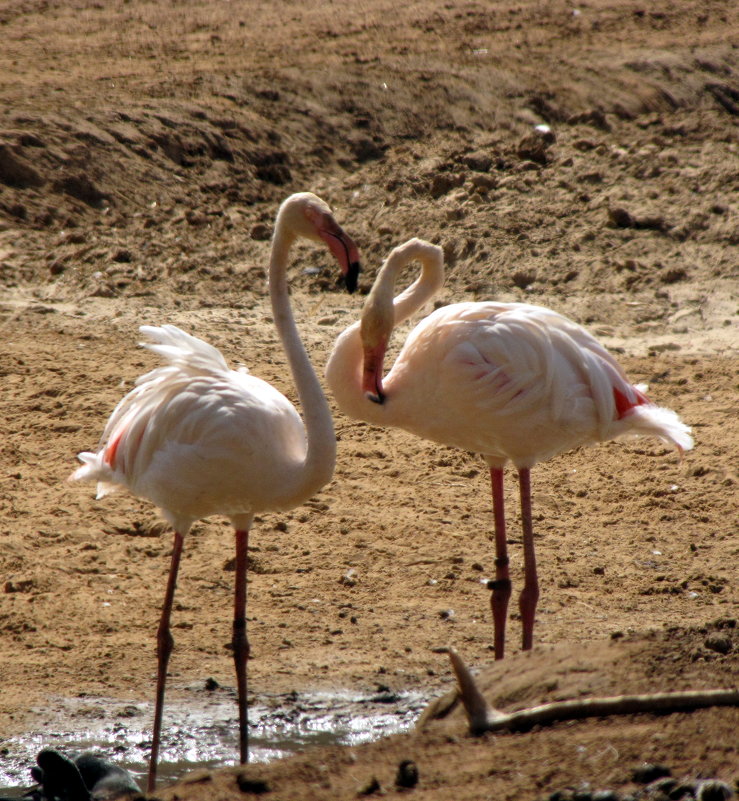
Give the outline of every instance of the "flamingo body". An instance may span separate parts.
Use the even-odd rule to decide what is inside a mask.
[[[287,509],[302,502],[294,493],[291,477],[300,472],[308,448],[304,424],[293,404],[270,384],[248,373],[247,369],[231,370],[218,350],[172,325],[158,327],[142,326],[140,331],[154,342],[143,344],[168,362],[138,379],[137,384],[112,413],[102,436],[102,446],[96,453],[86,452],[78,456],[83,463],[72,478],[98,481],[98,498],[122,487],[157,504],[166,520],[178,531],[187,531],[194,521],[217,513],[233,518],[250,517],[261,511]],[[300,492],[306,499],[330,479],[333,467],[332,460],[326,457],[322,474],[315,475],[315,485]]]
[[[446,305],[426,317],[410,332],[391,370],[384,376],[384,358],[393,328],[430,300],[443,285],[443,254],[441,248],[415,238],[394,249],[380,270],[358,321],[339,336],[326,369],[326,378],[340,410],[349,416],[380,426],[395,426],[442,444],[480,453],[489,465],[492,487],[496,556],[496,580],[489,582],[494,623],[496,659],[503,658],[507,609],[511,588],[504,507],[503,468],[510,460],[519,473],[524,560],[524,586],[518,601],[523,624],[523,649],[532,648],[535,611],[539,594],[532,525],[530,469],[537,463],[574,448],[627,435],[651,435],[673,445],[681,452],[693,446],[690,430],[673,411],[653,404],[639,387],[631,384],[615,358],[588,332],[573,321],[548,308],[524,303],[474,302]],[[393,298],[396,277],[414,259],[422,264],[421,276],[401,294]]]
[[[525,303],[456,303],[440,308],[422,320],[410,334],[382,385],[385,398],[381,408],[388,424],[398,426],[433,441],[482,454],[491,466],[502,466],[509,460],[518,468],[529,468],[564,451],[627,434],[653,434],[686,449],[692,444],[684,426],[671,411],[652,405],[640,389],[631,384],[614,358],[585,329],[550,309]]]
[[[359,268],[357,247],[335,221],[327,204],[312,193],[296,193],[285,200],[278,211],[271,248],[269,286],[273,316],[298,392],[305,422],[284,395],[244,369],[230,370],[219,350],[171,325],[140,328],[151,341],[143,344],[162,358],[165,364],[142,376],[114,410],[105,428],[97,451],[80,453],[82,464],[70,478],[98,481],[98,498],[121,487],[156,504],[174,529],[172,557],[157,636],[158,667],[155,711],[147,788],[151,792],[155,786],[168,660],[173,649],[170,620],[184,538],[194,521],[217,513],[229,517],[234,527],[236,543],[234,611],[232,644],[236,671],[241,763],[248,760],[246,589],[248,534],[255,512],[290,509],[302,503],[329,481],[335,466],[336,445],[330,409],[299,336],[290,306],[286,275],[290,248],[299,237],[324,243],[338,261],[350,292],[355,288]]]

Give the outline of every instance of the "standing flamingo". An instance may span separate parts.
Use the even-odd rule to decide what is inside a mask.
[[[443,306],[422,320],[408,336],[390,372],[383,378],[383,361],[392,331],[439,291],[444,281],[442,249],[422,240],[414,238],[393,250],[380,270],[358,321],[339,336],[326,368],[326,379],[341,411],[351,417],[382,426],[396,426],[433,441],[482,454],[489,467],[492,486],[496,556],[496,579],[490,582],[496,660],[504,657],[506,616],[511,591],[503,499],[503,467],[510,460],[518,471],[523,529],[524,585],[518,602],[523,624],[523,650],[532,648],[535,611],[539,594],[532,527],[530,468],[563,451],[624,435],[652,435],[675,445],[681,453],[693,446],[690,430],[672,410],[655,406],[638,387],[632,385],[614,358],[583,328],[551,309],[523,303],[469,302]],[[414,259],[422,264],[421,276],[398,297],[393,298],[396,277]]]
[[[305,417],[305,427],[293,404],[269,384],[242,369],[231,371],[219,350],[171,325],[140,328],[153,342],[144,345],[167,362],[137,380],[137,385],[118,405],[108,421],[97,452],[78,455],[83,464],[70,478],[98,481],[98,498],[121,486],[157,505],[174,530],[174,544],[167,586],[157,636],[158,671],[153,735],[148,778],[148,791],[155,787],[167,666],[173,643],[169,623],[184,537],[195,520],[219,513],[230,518],[236,533],[236,568],[233,636],[233,651],[237,677],[241,763],[248,760],[247,678],[246,585],[248,533],[255,513],[294,508],[308,499],[331,479],[335,465],[336,445],[330,409],[300,339],[290,307],[286,275],[289,249],[298,237],[325,242],[338,261],[350,292],[355,289],[359,267],[357,248],[334,219],[326,203],[311,193],[298,193],[283,202],[276,218],[269,269],[269,289],[275,323],[288,359]]]

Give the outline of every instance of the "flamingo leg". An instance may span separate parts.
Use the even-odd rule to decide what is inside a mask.
[[[496,572],[494,581],[488,582],[488,588],[492,590],[491,597],[491,607],[494,625],[494,638],[495,660],[504,658],[505,634],[508,604],[511,594],[511,583],[509,575],[509,561],[507,550],[506,528],[504,506],[504,472],[502,468],[490,468],[493,504],[496,558],[495,563]]]
[[[539,591],[532,525],[530,470],[522,467],[519,472],[521,511],[523,530],[524,578],[524,586],[519,597],[519,606],[523,627],[523,635],[522,646],[523,650],[530,650],[533,645],[533,634],[535,615],[539,595]]]
[[[158,664],[154,723],[147,784],[147,792],[153,791],[155,786],[161,733],[163,706],[168,662],[173,648],[174,643],[170,628],[170,620],[184,538],[179,532],[175,531],[169,574],[157,635],[157,654]]]
[[[239,739],[240,761],[242,765],[248,762],[248,721],[247,698],[247,662],[249,654],[249,647],[246,629],[247,564],[248,530],[236,530],[236,567],[233,636],[232,642],[237,681],[239,724]]]

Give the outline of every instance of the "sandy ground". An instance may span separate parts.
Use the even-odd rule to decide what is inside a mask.
[[[153,507],[123,494],[95,502],[91,488],[66,484],[78,451],[93,448],[116,401],[154,361],[137,347],[139,324],[176,323],[295,398],[265,295],[265,269],[275,208],[292,191],[312,190],[326,199],[362,251],[364,293],[388,249],[416,234],[443,245],[449,278],[439,301],[511,298],[549,305],[585,325],[619,355],[632,380],[648,382],[653,400],[676,410],[693,429],[697,445],[683,462],[656,441],[617,442],[562,455],[534,470],[535,521],[542,588],[534,652],[518,654],[518,620],[511,621],[511,657],[492,668],[491,693],[522,675],[529,682],[501,695],[508,707],[582,693],[733,685],[737,674],[737,487],[739,90],[736,5],[727,1],[540,3],[415,2],[297,3],[26,0],[0,3],[0,303],[3,425],[0,448],[0,739],[28,730],[30,708],[78,693],[148,700],[153,693],[154,633],[172,539]],[[492,665],[489,595],[479,581],[494,572],[488,479],[479,457],[353,422],[336,414],[339,457],[334,480],[303,508],[258,519],[252,539],[249,592],[250,690],[258,694],[325,688],[446,691],[452,675],[439,647],[453,643],[476,670]],[[459,715],[440,727],[356,749],[319,751],[254,772],[268,781],[267,798],[352,798],[374,777],[391,796],[398,762],[410,757],[419,765],[418,799],[538,797],[583,782],[627,790],[634,765],[661,760],[677,774],[737,779],[736,708],[681,715],[563,724],[551,730],[472,741]],[[227,522],[214,519],[197,524],[188,539],[177,595],[170,695],[209,677],[233,686],[229,650],[234,545]],[[342,294],[324,251],[301,246],[291,275],[295,314],[312,360],[321,372],[337,334],[358,316],[362,299]],[[208,799],[243,796],[231,771],[164,792],[165,798]],[[515,519],[510,529],[514,593],[521,583],[520,540]],[[511,474],[506,501],[515,515],[517,490]],[[584,664],[606,652],[610,657],[590,671]],[[716,632],[730,644],[716,651]]]

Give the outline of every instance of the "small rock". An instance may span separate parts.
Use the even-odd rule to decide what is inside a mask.
[[[4,583],[4,593],[23,593],[30,592],[35,587],[35,583],[34,579],[20,579],[15,581],[9,580]]]
[[[206,225],[208,222],[208,217],[203,213],[189,208],[185,213],[185,218],[188,224],[194,227],[198,227]]]
[[[339,583],[344,586],[348,587],[352,587],[356,586],[358,580],[357,578],[356,569],[351,568],[339,579]]]
[[[668,767],[656,764],[648,763],[644,763],[632,771],[631,779],[636,783],[645,784],[650,784],[658,779],[671,776],[671,771]]]
[[[709,779],[699,783],[695,795],[697,801],[727,801],[733,797],[734,793],[731,787],[727,784],[721,781],[713,779]]]
[[[358,795],[363,796],[371,795],[377,793],[381,791],[381,786],[377,778],[373,776],[367,783],[358,790]]]
[[[587,124],[604,131],[611,131],[611,126],[602,110],[598,109],[594,109],[589,111],[576,114],[567,119],[567,123],[572,125],[579,124]]]
[[[687,271],[681,267],[676,267],[674,268],[668,268],[661,273],[659,277],[661,282],[667,284],[672,284],[687,279],[688,277]]]
[[[637,217],[635,220],[635,227],[642,229],[665,231],[670,227],[663,217],[658,215],[653,215],[651,216]]]
[[[207,691],[213,691],[219,688],[220,686],[219,682],[212,677],[210,677],[205,680],[204,687]]]
[[[721,633],[714,633],[707,637],[704,643],[705,647],[720,654],[725,655],[731,652],[733,648],[733,644],[729,635]]]
[[[385,148],[374,141],[371,138],[359,136],[348,143],[355,158],[360,162],[368,162],[366,161],[381,159],[384,154]]]
[[[472,153],[466,154],[461,158],[462,163],[471,169],[477,172],[485,173],[489,171],[492,165],[492,158],[487,154],[483,152],[476,152]]]
[[[547,164],[550,160],[549,149],[550,142],[547,137],[537,130],[521,138],[518,144],[516,154],[522,159],[531,161],[541,165]]]
[[[253,240],[260,241],[265,241],[270,239],[272,234],[271,229],[269,226],[263,223],[257,223],[251,228],[250,235]]]
[[[592,184],[599,184],[603,183],[604,179],[603,174],[597,171],[592,171],[590,172],[584,173],[578,176],[578,179],[580,182]]]
[[[433,176],[429,190],[433,198],[438,198],[456,188],[460,187],[464,184],[465,178],[464,174],[438,173]]]
[[[289,183],[292,179],[292,174],[287,164],[281,163],[267,163],[256,168],[256,177],[260,180],[279,186]]]
[[[536,274],[534,271],[526,270],[518,270],[511,275],[511,282],[517,287],[524,290],[536,280]]]
[[[493,176],[482,173],[478,174],[474,174],[471,178],[471,182],[478,192],[484,194],[495,188],[497,185],[497,179]]]
[[[249,777],[244,773],[240,773],[237,777],[236,781],[239,788],[243,793],[248,793],[254,795],[260,795],[271,791],[271,787],[266,781]]]
[[[419,773],[416,764],[411,760],[402,760],[399,764],[396,776],[395,783],[398,788],[411,788],[417,785],[419,778]]]
[[[112,253],[111,257],[114,262],[121,263],[130,263],[132,260],[132,255],[130,251],[126,249],[118,249]]]
[[[635,227],[635,221],[633,216],[625,209],[620,207],[608,208],[608,215],[609,221],[612,227],[621,228],[630,228]]]

